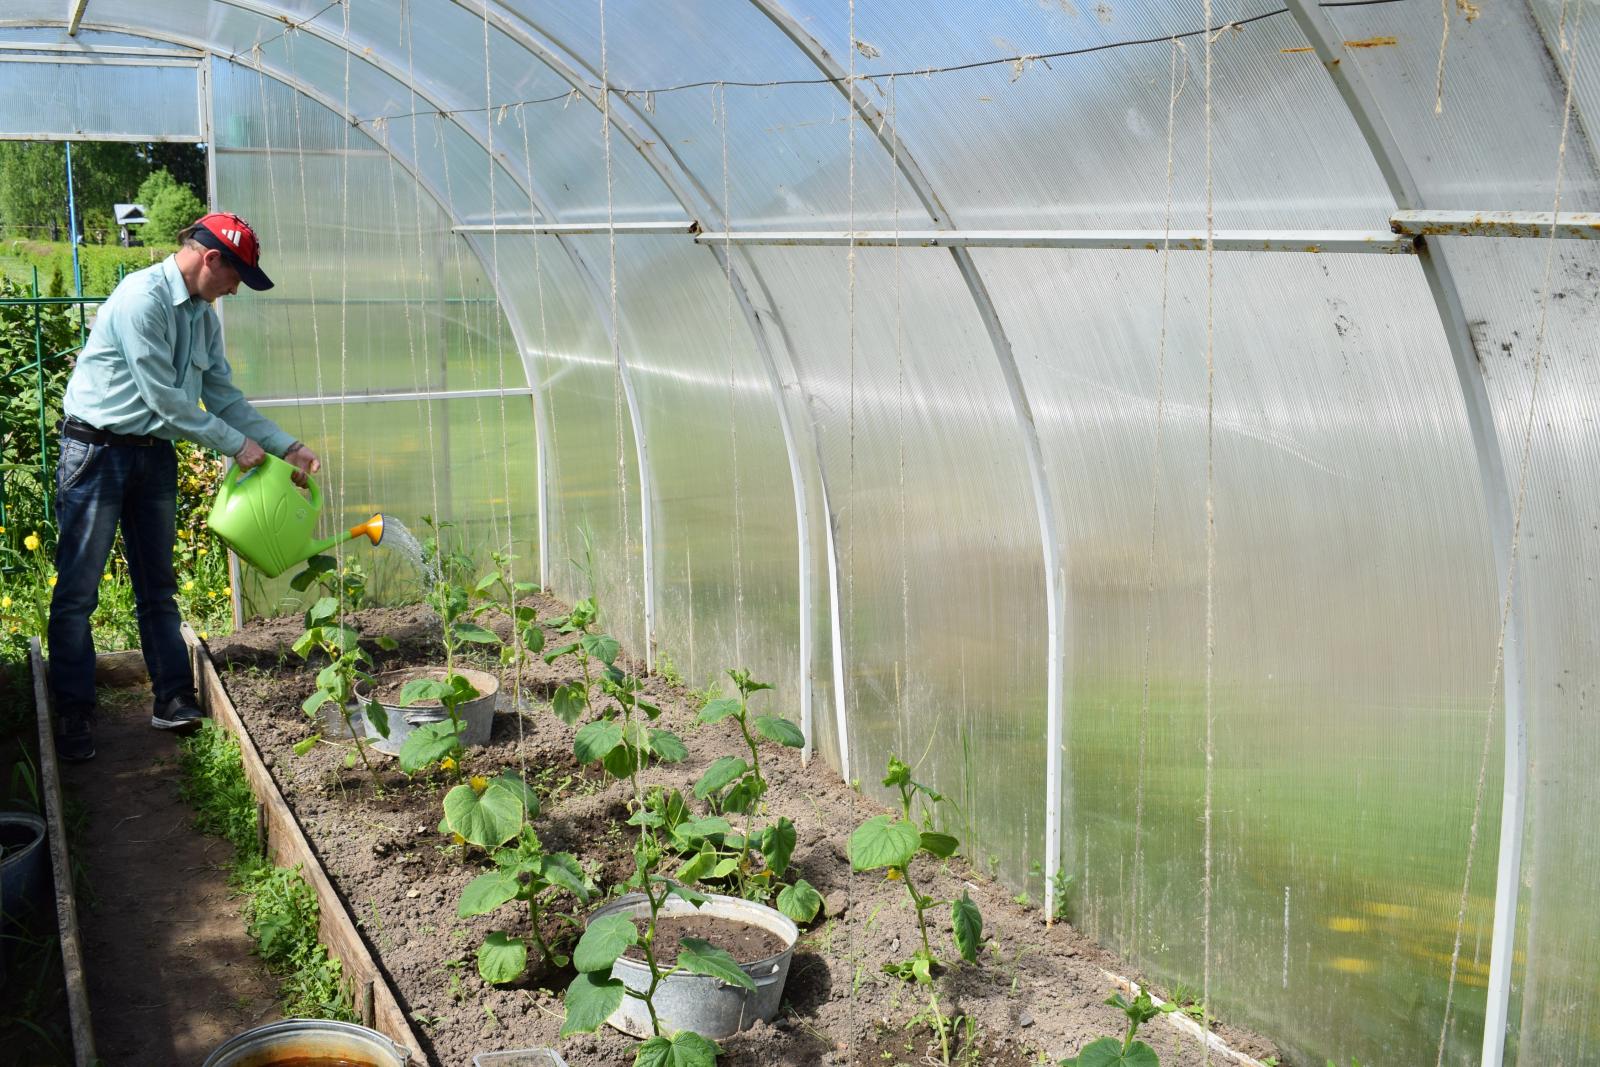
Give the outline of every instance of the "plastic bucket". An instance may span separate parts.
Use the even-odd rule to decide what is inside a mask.
[[[471,1067],[567,1067],[567,1063],[554,1049],[538,1048],[480,1053],[474,1056]]]
[[[214,1050],[204,1062],[203,1067],[270,1067],[281,1062],[321,1058],[348,1064],[353,1067],[404,1067],[410,1060],[409,1050],[376,1031],[355,1024],[329,1020],[294,1019],[272,1023],[235,1036]]]
[[[465,727],[461,740],[464,747],[484,746],[489,742],[500,683],[494,674],[458,667],[454,672],[467,680],[480,693],[478,697],[460,704],[456,710]],[[385,740],[368,720],[365,724],[366,736],[374,741],[373,747],[390,755],[397,755],[407,736],[420,725],[447,720],[449,716],[443,705],[401,706],[378,701],[388,714],[389,737]],[[364,707],[370,700],[372,691],[407,677],[444,679],[446,672],[442,666],[420,674],[415,667],[375,675],[375,686],[359,681],[353,689],[357,699]]]
[[[45,847],[46,823],[39,815],[23,812],[0,812],[0,887],[0,926],[9,926],[40,906],[49,888],[48,861]]]
[[[727,1037],[777,1015],[799,932],[797,925],[777,910],[735,897],[711,895],[700,909],[679,897],[670,896],[657,915],[697,914],[735,920],[766,929],[780,938],[787,947],[780,953],[740,967],[755,982],[753,993],[711,977],[681,973],[670,976],[655,989],[654,1005],[665,1030],[687,1029],[712,1040]],[[629,996],[606,1021],[618,1030],[635,1037],[650,1037],[653,1032],[648,1008],[643,1000]],[[628,988],[644,993],[650,986],[650,971],[646,963],[622,956],[614,965],[610,976],[620,979]],[[635,918],[648,917],[649,906],[642,894],[630,894],[597,910],[588,921],[618,913]]]

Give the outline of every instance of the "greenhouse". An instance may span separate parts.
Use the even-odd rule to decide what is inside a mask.
[[[13,0],[0,9],[0,139],[199,145],[209,206],[248,219],[276,287],[219,302],[233,380],[259,411],[320,454],[321,537],[383,514],[380,545],[339,544],[333,570],[301,578],[232,560],[233,636],[210,635],[215,671],[372,957],[379,1009],[354,1014],[430,1063],[557,1063],[486,1055],[537,1046],[580,1064],[711,1062],[640,994],[644,1046],[573,1020],[617,980],[584,961],[646,843],[670,830],[661,881],[752,900],[784,884],[800,942],[778,1020],[718,1038],[722,1064],[1057,1063],[1102,1035],[1150,1042],[1152,1063],[1600,1064],[1600,854],[1595,848],[1600,575],[1600,165],[1588,116],[1600,113],[1600,15],[1588,0],[1493,4],[1412,0],[1028,0],[939,6],[887,0]],[[297,709],[329,676],[291,653],[320,579],[366,640],[388,619],[402,648],[443,635],[445,656],[499,675],[495,748],[341,769],[342,744]],[[498,863],[528,901],[505,841],[466,834],[445,794],[487,807],[502,773],[521,774],[517,822],[543,836],[559,935],[542,964],[538,900],[472,925],[455,898]],[[385,899],[342,866],[369,847],[445,878],[436,924],[389,937]],[[873,920],[904,910],[905,957],[931,900],[917,955],[896,965]],[[428,553],[473,575],[455,605],[426,582]],[[863,831],[911,826],[910,853],[874,864]],[[528,955],[527,973],[494,981],[491,925]],[[605,848],[562,828],[612,797]],[[337,837],[343,794],[369,796],[368,829]],[[727,758],[751,775],[725,794],[707,771]],[[1132,1023],[1106,997],[1178,1008]],[[395,844],[383,813],[423,792]],[[351,559],[365,574],[357,604],[335,579]],[[1028,969],[1052,954],[1107,976]],[[382,1026],[387,984],[408,1037]],[[427,944],[428,970],[390,953]],[[549,871],[559,842],[572,887]]]

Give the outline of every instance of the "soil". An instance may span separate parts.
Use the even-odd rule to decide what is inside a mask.
[[[683,938],[698,938],[726,951],[742,965],[766,960],[784,951],[787,943],[775,934],[758,926],[724,918],[689,915],[689,916],[658,916],[652,949],[658,963],[669,964],[676,960]],[[625,956],[642,962],[645,958],[642,948],[634,946],[625,951]],[[635,924],[643,934],[647,923],[636,919]]]
[[[442,795],[455,780],[443,771],[407,779],[388,758],[378,765],[378,781],[344,766],[345,745],[322,743],[296,758],[291,747],[318,729],[299,708],[321,663],[305,664],[287,650],[302,629],[298,617],[259,620],[209,645],[223,681],[309,838],[413,1021],[432,1063],[466,1065],[477,1052],[549,1046],[575,1066],[632,1064],[634,1042],[613,1030],[561,1039],[562,994],[574,972],[533,963],[528,974],[506,987],[487,986],[476,973],[475,952],[490,931],[526,936],[527,912],[510,904],[487,916],[461,920],[455,908],[463,887],[490,867],[485,857],[462,858],[437,832]],[[854,792],[820,759],[803,766],[796,753],[764,747],[770,815],[789,817],[799,830],[791,875],[806,878],[825,898],[825,913],[801,932],[779,1017],[723,1041],[722,1067],[813,1065],[881,1067],[939,1061],[939,1047],[920,991],[882,973],[882,964],[908,957],[920,938],[902,883],[851,871],[845,844],[855,826],[885,809]],[[934,909],[936,950],[950,961],[936,980],[943,1013],[960,1017],[951,1048],[953,1061],[990,1067],[1022,1067],[1076,1053],[1088,1041],[1125,1030],[1122,1013],[1102,1003],[1117,987],[1110,973],[1136,977],[1132,968],[1061,922],[1046,926],[1039,911],[1013,903],[1012,891],[957,859],[941,862],[924,857],[917,865],[917,888],[944,901],[968,891],[983,913],[986,943],[977,965],[962,963],[952,947],[948,908]],[[577,765],[572,750],[574,731],[549,710],[554,688],[578,675],[575,664],[534,661],[517,678],[481,660],[470,665],[501,674],[502,684],[490,744],[468,753],[464,772],[492,776],[504,768],[521,769],[540,795],[542,811],[534,825],[548,851],[572,851],[608,891],[632,872],[632,829],[626,826],[628,787]],[[641,779],[685,790],[719,756],[744,752],[735,721],[696,726],[697,703],[683,690],[651,676],[643,695],[663,709],[660,723],[681,736],[690,754],[681,764],[650,767]],[[440,661],[437,618],[425,607],[368,610],[349,616],[379,670]],[[1200,1042],[1157,1019],[1140,1032],[1168,1067],[1206,1063]],[[1217,1033],[1234,1048],[1259,1058],[1278,1054],[1271,1042],[1224,1024]],[[540,928],[545,939],[571,941],[571,927],[549,915]],[[566,611],[554,598],[530,599],[542,620]],[[392,652],[375,647],[380,635],[400,643]],[[1210,1062],[1230,1062],[1214,1050]]]
[[[194,829],[194,811],[179,797],[175,735],[150,727],[152,694],[146,687],[99,690],[95,758],[83,764],[61,764],[63,779],[85,808],[85,830],[75,844],[74,862],[83,866],[88,896],[79,896],[79,915],[96,1049],[102,1062],[196,1064],[234,1034],[280,1019],[277,982],[254,953],[225,871],[231,845]]]

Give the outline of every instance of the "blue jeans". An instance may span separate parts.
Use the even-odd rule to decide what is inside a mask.
[[[157,707],[177,696],[193,697],[193,680],[187,648],[181,636],[173,558],[178,468],[173,445],[167,441],[148,446],[91,444],[63,436],[57,474],[56,504],[59,533],[56,561],[57,576],[49,623],[49,675],[60,715],[93,713],[95,656],[90,619],[97,606],[100,583],[120,521],[135,598],[138,627]]]

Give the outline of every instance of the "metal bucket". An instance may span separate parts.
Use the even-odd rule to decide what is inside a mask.
[[[213,1051],[202,1067],[269,1067],[282,1061],[319,1058],[346,1062],[353,1067],[406,1067],[410,1059],[409,1050],[376,1031],[355,1024],[329,1020],[296,1019],[281,1021],[247,1031],[230,1039]]]
[[[454,673],[463,676],[480,695],[457,706],[457,712],[465,727],[460,739],[463,747],[479,747],[487,744],[491,733],[499,686],[498,678],[492,674],[467,668],[456,668]],[[419,726],[448,719],[448,714],[442,705],[407,707],[380,703],[388,713],[389,736],[385,741],[363,714],[367,738],[372,739],[374,748],[391,755],[398,755],[406,737]],[[415,670],[411,668],[388,672],[374,676],[375,687],[359,681],[354,688],[355,697],[363,706],[370,701],[373,688],[379,688]],[[444,679],[443,667],[435,670],[439,679]]]
[[[735,920],[766,929],[781,938],[787,947],[778,954],[740,967],[757,985],[753,993],[711,977],[681,973],[668,977],[657,987],[654,998],[655,1009],[666,1031],[686,1029],[713,1040],[727,1037],[777,1015],[799,932],[797,925],[777,910],[735,897],[710,895],[701,908],[672,895],[657,913],[662,916],[698,914]],[[649,1011],[644,1001],[629,995],[606,1022],[632,1037],[650,1037],[653,1033]],[[650,969],[644,962],[622,957],[615,962],[610,975],[641,994],[650,988]],[[589,922],[606,915],[620,914],[635,918],[648,917],[649,906],[642,894],[630,894],[595,911]]]

